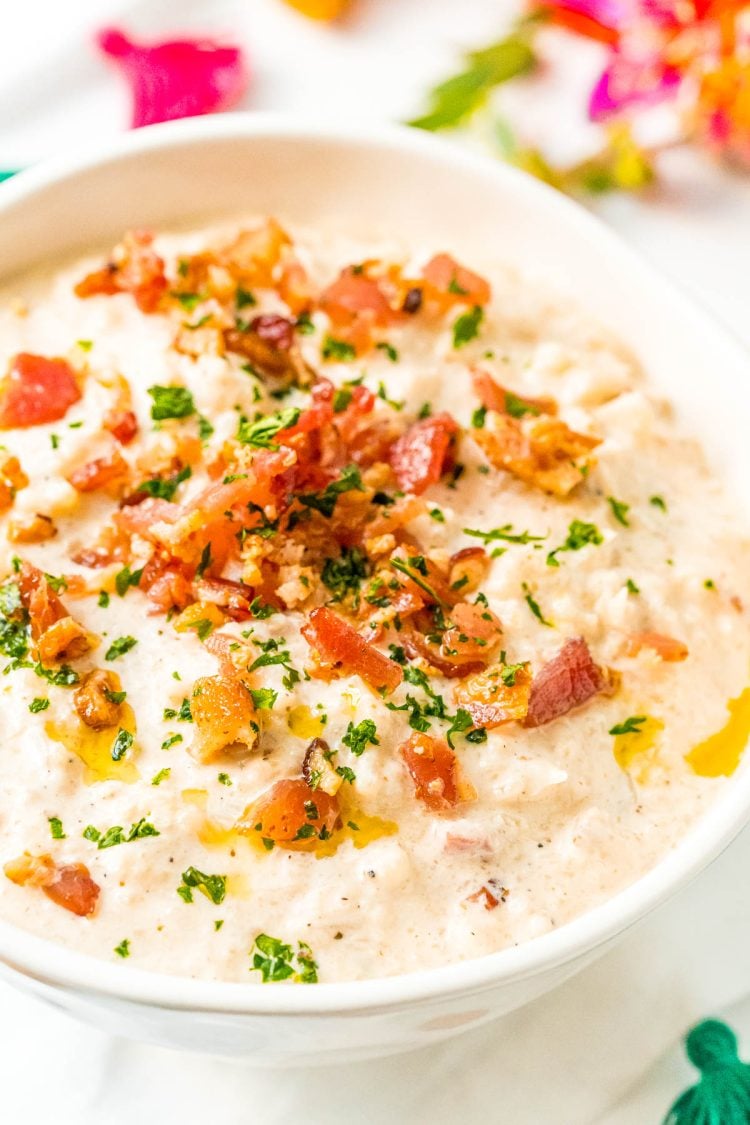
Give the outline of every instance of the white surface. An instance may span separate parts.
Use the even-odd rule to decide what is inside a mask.
[[[107,1039],[5,988],[0,991],[0,1113],[5,1120],[124,1123],[148,1115],[150,1120],[243,1122],[259,1114],[265,1122],[454,1121],[579,1125],[651,1121],[680,1090],[662,1082],[658,1092],[627,1098],[660,1052],[695,1018],[716,1011],[750,991],[745,952],[750,934],[750,907],[742,900],[750,843],[747,832],[707,874],[591,969],[553,994],[497,1025],[416,1055],[327,1071],[262,1074],[237,1065]],[[107,70],[64,45],[113,11],[132,7],[134,29],[228,28],[251,47],[258,79],[246,105],[259,108],[297,108],[356,119],[404,116],[418,109],[418,90],[452,63],[451,42],[480,43],[494,32],[500,2],[361,1],[361,15],[346,32],[309,25],[271,0],[241,3],[159,2],[131,6],[112,0],[77,0],[76,6],[36,1],[5,20],[0,52],[0,166],[13,166],[95,133],[106,133],[125,112],[121,91]],[[750,182],[727,174],[694,156],[674,153],[668,161],[665,193],[653,200],[611,199],[600,209],[626,239],[699,296],[749,341],[746,266],[750,249]],[[675,1063],[674,1082],[685,1082],[688,1072]]]

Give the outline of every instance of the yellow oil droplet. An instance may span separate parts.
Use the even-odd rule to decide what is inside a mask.
[[[729,720],[720,730],[695,746],[686,756],[686,761],[698,776],[709,777],[730,776],[737,768],[750,736],[750,688],[746,688],[737,698],[728,702]]]
[[[346,840],[350,840],[355,848],[361,849],[378,839],[396,834],[398,830],[398,823],[375,816],[371,816],[344,798],[340,798],[341,819],[342,827],[335,829],[328,840],[319,840],[315,843],[314,852],[317,858],[324,858],[333,855]]]
[[[197,828],[197,838],[206,848],[231,848],[244,839],[233,826],[226,826],[205,816]],[[182,790],[181,796],[184,802],[205,811],[208,799],[208,790],[195,788]]]
[[[614,735],[614,757],[620,767],[626,771],[638,770],[634,775],[639,782],[647,781],[649,766],[654,764],[655,756],[652,752],[655,748],[658,734],[664,729],[664,724],[661,720],[648,716],[635,732]]]
[[[227,894],[246,900],[250,898],[250,884],[246,875],[240,872],[231,874],[227,876],[226,885]]]
[[[120,722],[114,726],[96,730],[87,726],[73,713],[62,719],[50,719],[45,724],[45,732],[54,741],[61,743],[65,749],[79,757],[85,766],[84,779],[86,785],[110,779],[132,784],[141,777],[132,759],[137,751],[135,744],[128,749],[125,756],[116,762],[112,757],[112,748],[119,729],[135,734],[136,728],[135,714],[130,704],[122,703],[121,707]]]
[[[321,736],[325,723],[321,715],[313,713],[307,705],[301,704],[290,709],[287,719],[287,725],[292,734],[301,739],[310,739]]]

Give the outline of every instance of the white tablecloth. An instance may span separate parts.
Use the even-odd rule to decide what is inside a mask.
[[[726,1009],[750,1047],[750,959],[750,897],[747,893],[750,840],[749,830],[697,882],[629,935],[614,951],[552,994],[499,1023],[420,1053],[329,1070],[264,1073],[239,1063],[185,1055],[107,1037],[0,985],[0,1122],[129,1125],[136,1121],[239,1124],[258,1118],[265,1125],[303,1121],[312,1125],[401,1122],[530,1125],[643,1125],[656,1121],[692,1076],[675,1043],[692,1020]],[[123,126],[126,116],[125,93],[87,44],[93,26],[119,19],[135,32],[226,31],[249,47],[256,78],[245,102],[248,108],[295,110],[364,122],[406,116],[419,110],[419,92],[456,62],[455,45],[483,44],[498,32],[512,8],[508,0],[362,0],[346,30],[311,25],[274,0],[74,0],[29,0],[12,6],[5,0],[0,48],[0,168],[16,167]],[[665,181],[660,194],[646,198],[615,197],[598,202],[599,212],[647,257],[689,289],[749,342],[750,180],[734,176],[692,153],[673,152],[664,163]],[[582,85],[593,60],[584,52],[572,78]],[[548,111],[537,112],[541,131],[558,128]]]

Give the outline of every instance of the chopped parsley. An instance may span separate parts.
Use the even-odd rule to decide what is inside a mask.
[[[187,388],[180,386],[163,386],[155,385],[147,389],[148,393],[153,400],[153,404],[151,408],[151,416],[154,421],[185,418],[195,413],[195,406],[192,394]]]
[[[145,492],[152,497],[172,501],[180,483],[190,478],[192,471],[190,466],[186,465],[176,473],[169,477],[163,478],[155,478],[144,481],[138,486],[137,492]]]
[[[170,749],[173,745],[183,742],[183,736],[179,733],[173,733],[164,740],[161,745],[161,749],[166,750]]]
[[[163,780],[166,780],[171,775],[171,768],[167,767],[159,770],[151,780],[151,786],[159,786]],[[181,736],[177,736],[175,737],[181,738]]]
[[[453,326],[453,347],[457,349],[462,347],[477,337],[484,315],[483,309],[479,306],[474,306],[471,310],[458,317]]]
[[[333,410],[335,414],[343,412],[350,404],[352,400],[352,391],[347,388],[337,388],[334,393],[333,400]]]
[[[616,725],[611,728],[608,733],[613,736],[624,735],[634,733],[640,733],[640,729],[647,720],[647,716],[630,716],[623,722]]]
[[[299,983],[316,983],[318,979],[317,971],[318,967],[313,957],[310,947],[304,942],[299,941],[296,954],[291,946],[278,939],[262,933],[256,936],[251,954],[252,958],[251,971],[260,971],[263,983],[277,982],[292,978]]]
[[[378,385],[377,392],[377,396],[394,410],[399,411],[403,410],[405,404],[405,400],[396,400],[389,398],[387,390],[382,380]]]
[[[651,505],[657,508],[666,513],[667,511],[667,505],[665,501],[662,496],[658,495],[654,495],[650,497],[649,502]]]
[[[93,843],[97,843],[97,849],[101,850],[148,837],[155,837],[161,835],[155,826],[144,818],[132,824],[127,833],[122,826],[113,826],[103,832],[92,825],[88,825],[83,832],[83,837]]]
[[[435,521],[439,523],[445,523],[445,516],[441,509],[437,508],[433,508],[429,510],[429,516]]]
[[[480,429],[484,428],[487,414],[487,408],[483,404],[472,413],[471,422],[471,427],[474,428]]]
[[[250,689],[250,693],[256,710],[272,710],[278,697],[278,693],[274,689],[268,688],[261,688],[257,689]]]
[[[225,786],[230,786],[233,784],[231,779],[229,775],[225,772],[220,772],[218,775],[218,779],[219,783]]]
[[[557,556],[562,551],[577,551],[588,545],[601,545],[603,537],[597,527],[593,524],[578,520],[573,520],[570,524],[567,538],[562,545],[549,552],[546,565],[556,567],[560,565]]]
[[[133,746],[133,734],[128,730],[121,728],[117,732],[117,736],[112,744],[112,762],[117,762],[126,755],[128,750]]]
[[[278,433],[295,425],[299,419],[301,412],[299,408],[291,407],[259,418],[252,423],[245,419],[241,419],[236,439],[241,443],[254,447],[275,450],[279,448],[278,444],[272,440]]]
[[[422,576],[428,574],[427,566],[423,555],[409,557],[406,561],[392,556],[390,564],[393,568],[403,574],[429,595],[435,603],[442,606],[446,604],[427,581]]]
[[[626,527],[630,526],[628,518],[627,518],[630,507],[626,502],[619,501],[612,496],[608,496],[607,501],[611,507],[613,516],[617,522]]]
[[[143,573],[143,567],[135,571],[131,571],[129,566],[124,566],[115,576],[115,586],[117,594],[121,597],[124,597],[130,587],[138,587]]]
[[[110,596],[107,591],[101,590],[98,597],[98,606],[101,608],[107,608],[110,603]]]
[[[334,601],[341,601],[348,595],[358,595],[362,580],[368,577],[370,570],[366,554],[359,548],[355,546],[350,548],[342,547],[338,559],[326,558],[321,574],[321,579],[324,585],[332,592]]]
[[[295,324],[296,331],[301,335],[310,335],[314,333],[315,327],[310,317],[309,312],[303,311],[297,318]]]
[[[58,577],[45,572],[44,577],[50,587],[56,594],[66,590],[68,587],[68,583],[64,576]]]
[[[130,939],[123,939],[119,945],[114,948],[114,953],[122,958],[126,958],[130,956]]]
[[[280,649],[277,640],[272,639],[264,643],[262,655],[258,656],[248,670],[251,673],[261,667],[280,666],[285,669],[285,674],[282,678],[282,684],[287,690],[291,690],[300,680],[300,673],[292,665],[289,651]]]
[[[540,408],[534,404],[524,400],[510,391],[505,391],[505,408],[507,413],[514,418],[519,419],[528,414],[537,416],[541,413]]]
[[[34,714],[38,713],[47,709],[50,705],[49,699],[45,697],[35,697],[29,705],[29,711]]]
[[[510,523],[498,528],[485,532],[478,529],[463,528],[463,533],[468,536],[481,539],[486,546],[495,541],[499,541],[511,544],[524,545],[531,543],[540,542],[546,539],[548,535],[533,535],[527,531],[516,533]]]
[[[235,299],[237,309],[241,310],[248,307],[253,307],[257,304],[257,300],[252,292],[238,285],[236,292]]]
[[[637,585],[632,579],[633,578],[628,578],[626,582],[626,588],[629,594],[633,595],[637,595],[640,593],[640,589]]]
[[[256,596],[250,604],[249,608],[254,618],[259,620],[266,619],[278,612],[275,606],[268,603],[262,603],[260,597]]]
[[[355,726],[351,721],[348,725],[346,732],[342,737],[342,743],[348,747],[355,756],[361,756],[368,745],[379,745],[379,741],[375,722],[370,719],[364,719]]]
[[[397,349],[389,343],[384,341],[381,341],[376,344],[376,348],[384,352],[389,360],[393,363],[399,362],[399,355]]]
[[[533,615],[538,619],[541,624],[552,628],[552,622],[546,619],[538,603],[532,595],[528,585],[524,582],[522,586],[526,602]]]
[[[356,351],[353,345],[345,341],[326,335],[321,348],[321,355],[324,360],[332,360],[340,362],[352,362],[356,357]]]
[[[173,719],[186,722],[192,722],[192,715],[189,700],[185,697],[182,702],[178,711],[172,708],[164,708],[163,717],[165,721]]]
[[[296,495],[297,501],[305,507],[317,511],[327,518],[331,518],[339,496],[349,491],[364,491],[359,469],[354,465],[349,465],[344,468],[339,478],[329,483],[323,491]]]
[[[193,890],[197,889],[218,906],[224,900],[226,893],[226,875],[206,874],[201,872],[191,865],[187,870],[182,873],[182,884],[177,888],[177,892],[187,904],[193,902]]]
[[[51,836],[54,839],[59,840],[67,838],[63,827],[62,821],[57,817],[49,817],[48,820]]]
[[[136,646],[138,640],[131,636],[124,636],[114,640],[110,645],[105,654],[106,661],[113,661],[124,655]]]

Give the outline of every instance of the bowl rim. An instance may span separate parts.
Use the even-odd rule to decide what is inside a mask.
[[[617,894],[551,932],[485,956],[397,976],[318,984],[310,989],[271,983],[258,987],[248,983],[204,980],[121,966],[34,935],[13,924],[0,919],[0,965],[39,984],[163,1008],[242,1015],[297,1016],[366,1015],[485,991],[558,969],[606,945],[687,884],[728,845],[750,817],[750,771],[744,769],[712,801],[700,820],[651,870]],[[633,281],[659,290],[661,300],[698,321],[735,363],[748,363],[746,348],[735,335],[629,247],[615,232],[578,204],[520,170],[414,129],[390,124],[359,126],[308,119],[304,115],[262,112],[200,117],[146,127],[45,161],[4,183],[0,191],[0,219],[17,204],[32,203],[36,194],[100,166],[150,152],[191,147],[217,139],[258,140],[345,145],[424,158],[426,173],[431,165],[455,174],[464,172],[504,190],[523,194],[539,209],[565,223],[587,241],[596,241]]]

